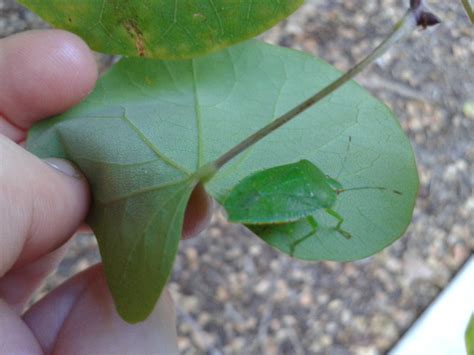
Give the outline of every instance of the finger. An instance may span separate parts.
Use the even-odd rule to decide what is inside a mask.
[[[39,355],[43,353],[38,342],[36,340],[31,331],[14,311],[0,298],[0,350],[1,354],[24,354]]]
[[[40,160],[6,138],[0,135],[0,189],[2,196],[0,200],[0,224],[2,231],[0,238],[0,278],[13,267],[20,268],[27,262],[31,262],[59,247],[72,235],[86,215],[89,204],[89,190],[85,179],[72,166],[61,160],[53,160],[48,164]]]
[[[81,101],[92,89],[97,79],[97,68],[93,55],[85,43],[76,35],[60,30],[27,31],[0,40],[0,133],[6,135],[11,139],[19,141],[25,138],[25,133],[35,121],[64,111]]]
[[[147,320],[139,324],[131,325],[124,322],[117,314],[100,265],[89,269],[68,281],[36,304],[25,314],[24,319],[37,338],[45,353],[51,353],[118,354],[178,354],[174,306],[168,292],[164,292],[155,309]]]
[[[35,335],[45,354],[51,354],[57,338],[66,319],[84,291],[89,283],[95,278],[99,268],[96,266],[82,272],[70,279],[50,293],[31,307],[22,318]]]
[[[22,313],[33,292],[40,286],[44,279],[57,267],[67,251],[68,243],[58,249],[46,255],[34,262],[7,273],[5,276],[0,279],[0,298],[10,305],[11,309],[18,314]]]
[[[206,192],[204,188],[201,184],[198,184],[192,193],[187,207],[185,213],[183,231],[183,239],[188,239],[199,234],[201,232],[208,226],[212,215],[213,201],[211,197]]]

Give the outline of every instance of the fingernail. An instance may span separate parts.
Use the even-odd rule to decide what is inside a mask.
[[[67,160],[55,158],[46,158],[48,159],[43,159],[44,162],[56,170],[70,177],[78,178],[82,178],[82,174],[76,166]]]

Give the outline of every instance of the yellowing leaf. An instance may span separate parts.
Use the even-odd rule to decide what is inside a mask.
[[[180,59],[196,57],[256,36],[288,16],[302,4],[304,0],[198,0],[80,0],[20,0],[20,2],[55,26],[78,34],[95,50],[105,53],[168,59]]]

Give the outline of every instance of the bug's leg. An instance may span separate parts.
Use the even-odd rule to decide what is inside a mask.
[[[305,218],[307,222],[308,222],[311,227],[311,231],[299,239],[291,243],[290,248],[290,256],[294,257],[294,253],[297,246],[309,238],[316,233],[318,227],[318,223],[316,221],[313,216],[309,216]]]
[[[341,226],[344,221],[343,217],[340,215],[335,211],[329,208],[327,208],[326,211],[328,214],[335,218],[338,222],[338,223],[335,228],[336,231],[340,233],[343,237],[347,239],[351,239],[352,235],[348,232],[341,228]]]

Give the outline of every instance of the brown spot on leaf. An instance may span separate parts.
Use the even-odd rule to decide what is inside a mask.
[[[124,22],[123,25],[128,34],[131,36],[135,43],[135,45],[137,52],[140,57],[144,57],[146,53],[145,43],[143,35],[143,33],[139,27],[135,20],[131,19]]]

